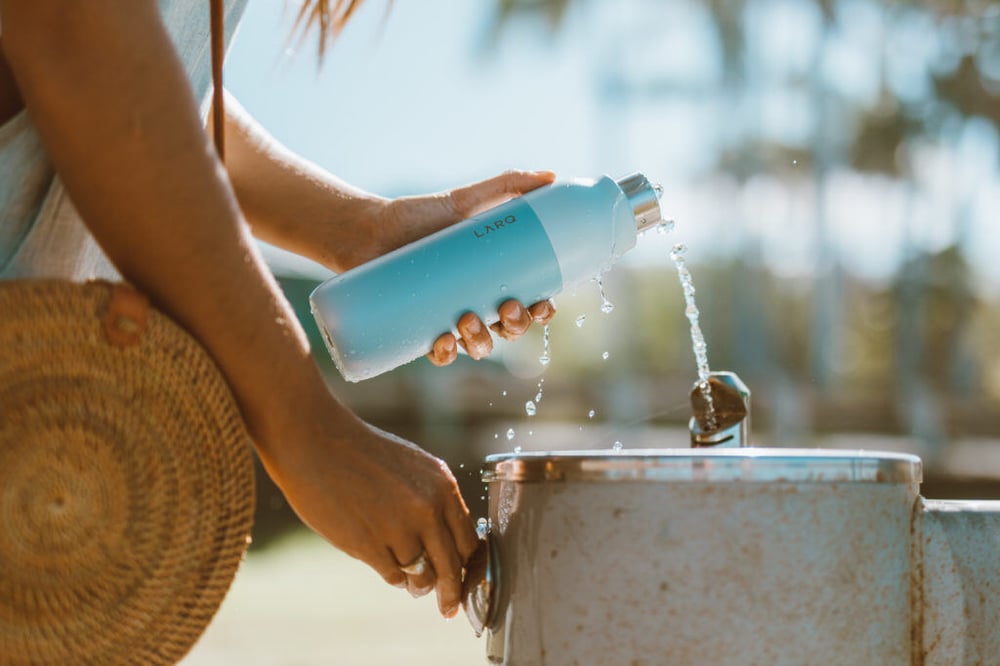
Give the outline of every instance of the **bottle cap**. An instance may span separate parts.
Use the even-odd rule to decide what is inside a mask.
[[[625,195],[632,209],[636,222],[637,229],[640,233],[660,223],[662,219],[657,191],[644,175],[636,173],[617,180],[617,184]]]

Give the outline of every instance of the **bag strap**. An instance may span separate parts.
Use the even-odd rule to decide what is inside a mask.
[[[224,131],[225,121],[223,77],[224,43],[224,5],[223,0],[210,0],[211,53],[213,86],[213,133],[216,150],[220,160],[224,161],[225,143]]]

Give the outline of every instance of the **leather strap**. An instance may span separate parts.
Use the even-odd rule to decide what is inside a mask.
[[[102,326],[106,339],[112,346],[120,349],[137,344],[141,341],[149,317],[150,305],[148,298],[130,286],[122,283],[105,283],[111,292],[111,297],[101,319]]]
[[[225,145],[224,129],[225,123],[223,76],[223,65],[225,45],[224,32],[224,0],[210,0],[211,46],[212,73],[213,83],[213,131],[215,146],[220,160],[224,161]]]

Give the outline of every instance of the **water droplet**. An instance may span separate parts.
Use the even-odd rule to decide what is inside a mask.
[[[529,430],[528,433],[529,436],[533,436],[533,430]]]
[[[664,191],[664,187],[658,183],[653,185],[654,192],[657,198],[658,199],[662,198]]]
[[[464,469],[464,463],[460,463],[459,467],[460,469]]]
[[[509,440],[513,440],[515,436],[515,432],[513,428],[509,428],[507,432],[506,433],[506,438]]]
[[[602,354],[602,358],[603,360],[607,360],[609,357],[609,353],[608,351],[604,351]]]
[[[546,366],[549,364],[551,359],[550,354],[550,325],[545,325],[543,329],[543,351],[541,356],[539,358],[540,365]]]
[[[494,433],[494,439],[498,439],[499,437],[499,433]]]
[[[601,312],[605,314],[609,314],[613,311],[615,306],[607,299],[603,283],[601,277],[599,276],[594,279],[598,286],[600,295],[602,301]]]
[[[493,407],[493,403],[491,400],[488,404],[489,407]]]
[[[797,159],[793,159],[792,162],[793,165],[796,165],[797,163]]]
[[[486,518],[481,517],[476,520],[476,531],[477,535],[480,539],[484,539],[487,537],[489,529],[489,524]]]
[[[485,500],[486,498],[485,494],[484,496],[483,494],[480,498],[481,500]]]
[[[502,390],[501,392],[501,396],[504,397],[508,396],[507,395],[507,391],[506,390]]]
[[[593,419],[596,413],[595,410],[591,409],[588,413],[588,418]]]
[[[505,284],[501,284],[500,286],[500,290],[502,293],[508,291],[508,286]]]
[[[535,416],[537,409],[536,404],[530,400],[525,403],[525,410],[528,416]]]
[[[518,446],[516,446],[513,451],[515,455],[516,454],[520,454],[522,451],[522,447]]]
[[[623,448],[623,445],[621,441],[615,441],[613,446],[613,450],[616,452],[621,452]]]
[[[575,323],[578,328],[582,327],[586,319],[586,315],[581,315],[576,318]]]

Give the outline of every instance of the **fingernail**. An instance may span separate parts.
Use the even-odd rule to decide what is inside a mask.
[[[457,614],[460,607],[456,604],[443,611],[443,615],[445,619],[449,619],[454,618]]]
[[[476,319],[471,320],[466,327],[469,333],[474,335],[479,333],[482,330],[479,319],[475,318]]]

